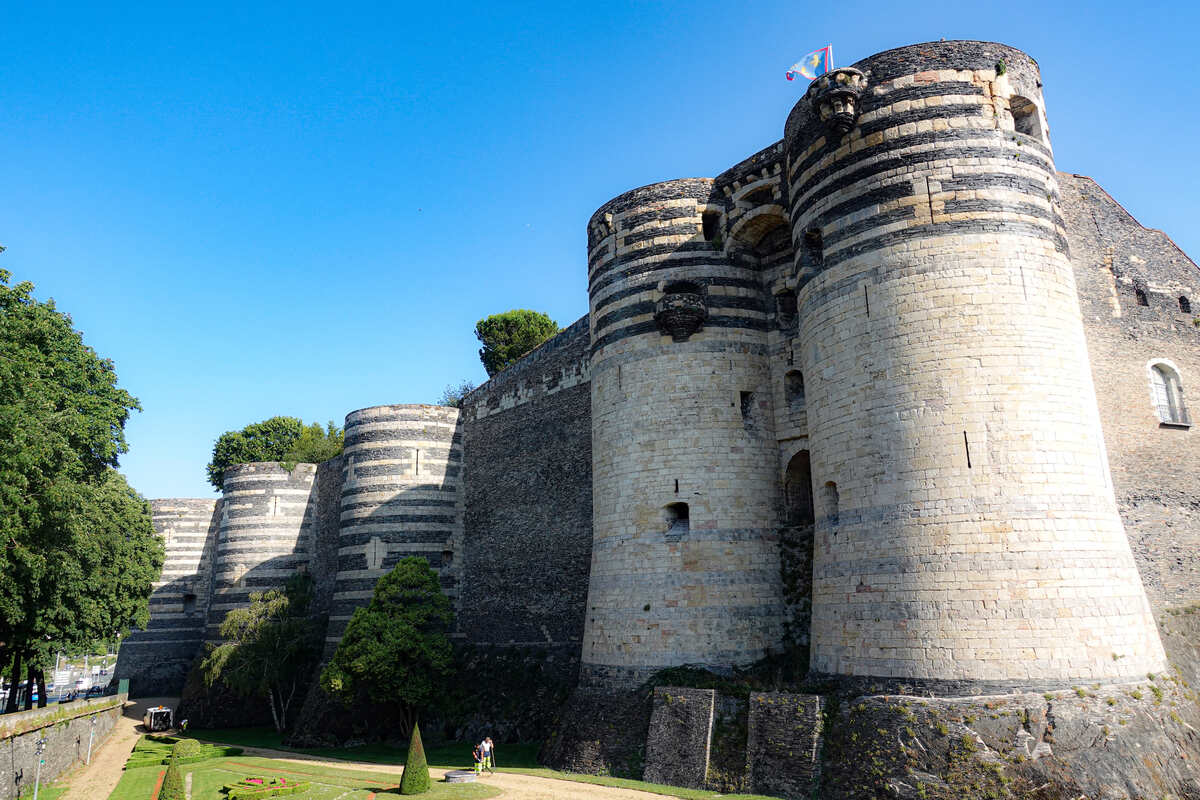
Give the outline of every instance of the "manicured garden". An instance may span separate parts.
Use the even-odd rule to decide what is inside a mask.
[[[203,752],[215,754],[201,760],[192,760],[185,764],[178,763],[197,756],[178,756],[176,762],[182,782],[191,774],[190,800],[261,800],[285,796],[290,800],[373,800],[380,794],[398,795],[399,776],[366,771],[334,769],[315,763],[295,763],[278,759],[222,754],[217,751],[236,748],[223,748],[201,745]],[[166,737],[143,737],[131,755],[130,763],[143,766],[129,766],[108,800],[172,800],[168,764],[161,762],[177,744]],[[419,796],[438,799],[473,800],[496,796],[500,791],[481,783],[449,784],[433,781],[429,792]],[[160,763],[145,764],[156,755]],[[189,746],[184,746],[183,752],[194,750]]]
[[[761,795],[723,794],[712,791],[669,786],[630,779],[563,772],[540,766],[537,761],[540,742],[498,745],[496,755],[497,771],[604,786],[625,788],[690,800],[775,800]],[[403,766],[407,757],[407,747],[375,743],[345,748],[290,748],[283,745],[280,734],[268,728],[242,728],[240,729],[200,730],[189,732],[204,740],[231,745],[274,749],[316,756],[330,760],[342,760]],[[472,745],[467,743],[443,743],[424,747],[427,763],[432,769],[470,769]]]

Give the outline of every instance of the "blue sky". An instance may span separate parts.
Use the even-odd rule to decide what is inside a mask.
[[[832,41],[838,65],[888,48],[942,38],[991,39],[1027,50],[1041,65],[1058,169],[1092,175],[1145,225],[1164,229],[1193,257],[1200,257],[1200,167],[1193,151],[1200,122],[1193,35],[1200,12],[1187,3],[1098,3],[802,3],[796,2],[315,4],[0,4],[0,245],[0,265],[56,301],[146,408],[130,421],[123,470],[146,497],[212,496],[203,472],[217,434],[279,413],[338,423],[353,409],[384,403],[433,402],[447,383],[484,378],[472,326],[482,316],[516,307],[544,310],[565,326],[586,312],[585,223],[594,208],[629,188],[676,177],[713,175],[780,137],[785,116],[806,85],[784,80],[784,71],[804,53]]]

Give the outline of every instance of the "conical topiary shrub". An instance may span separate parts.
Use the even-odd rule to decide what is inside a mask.
[[[418,725],[414,723],[406,761],[399,789],[401,795],[410,795],[423,793],[430,790],[430,776]]]
[[[171,757],[169,761],[160,791],[158,795],[159,800],[185,800],[184,778],[175,757]]]

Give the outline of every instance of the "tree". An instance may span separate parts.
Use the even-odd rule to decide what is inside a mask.
[[[517,309],[487,317],[477,322],[475,332],[482,345],[479,355],[489,377],[501,371],[559,332],[557,324],[547,314],[523,309]]]
[[[270,461],[289,463],[294,467],[296,462],[319,463],[342,453],[344,432],[330,420],[325,430],[317,423],[306,425],[297,417],[277,416],[261,422],[253,423],[238,431],[225,431],[215,442],[211,461],[207,466],[209,481],[219,492],[223,487],[225,471],[232,466],[251,462]]]
[[[199,666],[206,685],[211,686],[219,680],[239,695],[264,697],[268,700],[276,730],[282,733],[286,728],[288,711],[299,687],[319,653],[316,628],[307,614],[313,591],[311,577],[299,573],[291,577],[284,589],[252,593],[249,606],[229,611],[218,630],[223,642],[208,652]]]
[[[452,384],[447,385],[438,401],[438,405],[456,408],[461,408],[461,404],[464,397],[476,388],[473,382],[464,379],[456,386]]]
[[[415,725],[419,711],[443,691],[451,668],[452,650],[446,633],[452,621],[451,603],[442,591],[437,575],[423,557],[407,557],[377,582],[370,605],[355,610],[338,647],[320,678],[322,689],[347,704],[357,700],[379,705],[397,712],[404,730]]]
[[[398,792],[402,795],[410,795],[423,793],[430,790],[430,776],[418,724],[414,723],[412,730],[405,764]]]
[[[11,273],[0,269],[0,668],[10,665],[14,684],[25,666],[39,682],[50,651],[86,647],[98,639],[116,635],[146,618],[146,602],[162,561],[162,548],[151,528],[148,506],[115,471],[119,455],[127,451],[123,428],[131,412],[141,408],[135,398],[119,386],[112,361],[100,358],[52,301],[37,302],[30,282],[10,284]]]

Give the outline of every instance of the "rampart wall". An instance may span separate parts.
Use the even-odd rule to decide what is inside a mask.
[[[1144,228],[1090,178],[1060,173],[1061,205],[1067,228],[1092,373],[1096,388],[1110,468],[1121,515],[1148,594],[1157,608],[1193,604],[1200,593],[1200,502],[1195,479],[1200,473],[1200,451],[1195,428],[1162,423],[1152,392],[1152,365],[1166,362],[1178,372],[1189,417],[1196,420],[1200,408],[1200,269],[1164,232]]]
[[[584,317],[463,399],[462,410],[463,448],[467,458],[462,576],[457,632],[464,640],[479,645],[520,646],[555,652],[565,668],[574,670],[582,637],[592,530],[591,427],[588,320]]]

